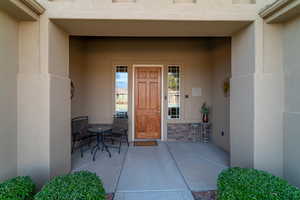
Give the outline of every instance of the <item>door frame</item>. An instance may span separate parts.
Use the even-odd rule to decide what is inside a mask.
[[[132,67],[132,73],[133,77],[132,82],[132,141],[136,141],[135,134],[136,136],[135,131],[135,69],[139,67],[156,67],[161,68],[161,108],[161,136],[160,140],[163,141],[164,139],[164,86],[164,65],[162,64],[133,64]]]

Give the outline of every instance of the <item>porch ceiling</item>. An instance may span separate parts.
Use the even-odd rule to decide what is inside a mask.
[[[104,36],[127,37],[201,37],[212,36],[219,37],[230,36],[244,27],[251,23],[250,21],[165,21],[143,20],[94,20],[72,19],[52,19],[52,21],[63,29],[71,35],[80,36]]]

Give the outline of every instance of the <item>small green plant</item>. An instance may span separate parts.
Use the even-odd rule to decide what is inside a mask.
[[[200,113],[201,112],[203,114],[204,114],[208,115],[209,113],[209,108],[206,103],[207,102],[204,102],[201,107]]]
[[[44,186],[40,192],[35,195],[35,200],[105,200],[105,191],[101,181],[97,175],[93,173],[85,171],[81,171],[63,176],[56,177],[50,181]]]
[[[218,181],[218,200],[300,200],[300,190],[297,188],[288,184],[288,182],[278,177],[272,175],[266,172],[253,169],[232,168],[222,172],[219,176]]]
[[[32,200],[35,192],[35,185],[31,179],[30,177],[17,177],[8,180],[0,184],[0,200]]]

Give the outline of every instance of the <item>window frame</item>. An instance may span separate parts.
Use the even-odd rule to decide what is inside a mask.
[[[181,77],[182,69],[181,65],[177,64],[171,64],[167,65],[167,120],[181,120],[182,116],[181,115],[182,111],[180,110],[182,109],[181,102]],[[171,67],[178,67],[179,78],[178,85],[179,98],[179,102],[178,104],[179,106],[178,117],[174,118],[171,118],[169,114],[169,77],[168,72],[169,74],[169,68]]]
[[[113,111],[113,115],[117,115],[118,114],[117,109],[117,97],[116,99],[117,95],[117,77],[118,67],[126,67],[127,71],[126,69],[127,75],[127,111],[123,113],[125,113],[128,115],[129,109],[129,66],[126,64],[116,64],[118,65],[114,65],[114,71],[113,69],[114,75],[114,80],[113,78],[114,86],[114,91],[113,96],[114,102],[113,109],[114,107]],[[120,112],[122,113],[124,112]]]

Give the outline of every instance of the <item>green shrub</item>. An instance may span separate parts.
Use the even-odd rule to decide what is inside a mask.
[[[232,168],[222,172],[219,176],[218,181],[218,200],[300,200],[300,190],[297,188],[288,184],[288,182],[278,177],[272,175],[266,172],[253,169]]]
[[[35,185],[31,179],[30,177],[17,177],[8,180],[0,184],[0,200],[29,200],[33,199],[34,194],[35,190]]]
[[[82,171],[62,176],[56,177],[50,181],[44,186],[40,192],[35,195],[35,200],[105,200],[105,191],[102,184],[101,180],[94,174],[86,171]]]

